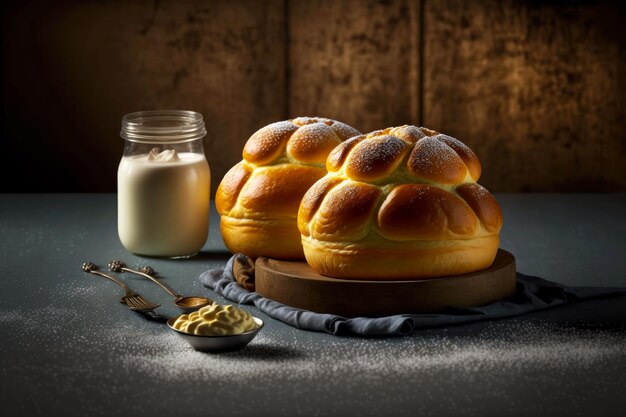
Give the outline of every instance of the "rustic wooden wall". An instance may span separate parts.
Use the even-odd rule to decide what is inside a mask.
[[[471,1],[439,0],[425,2],[424,45],[423,123],[436,129],[442,129],[466,142],[479,156],[485,165],[485,172],[481,182],[490,189],[506,191],[569,191],[625,190],[626,186],[626,33],[622,27],[626,24],[624,10],[608,4],[585,1],[573,2]]]
[[[263,125],[283,118],[285,111],[285,14],[283,1],[128,1],[109,1],[17,2],[8,6],[4,14],[5,48],[4,54],[5,118],[3,137],[8,138],[11,149],[26,159],[34,158],[42,161],[39,172],[33,171],[25,183],[25,189],[36,191],[116,191],[116,167],[123,151],[119,128],[123,114],[144,109],[188,109],[201,112],[206,120],[208,134],[205,140],[205,150],[212,169],[215,185],[240,156],[243,145],[251,133]],[[11,183],[4,183],[12,191],[20,190]]]
[[[115,191],[115,171],[123,147],[118,135],[120,119],[126,112],[154,108],[186,108],[204,113],[209,133],[204,144],[214,176],[214,189],[226,170],[240,159],[241,148],[252,132],[269,122],[299,115],[321,115],[346,121],[363,131],[407,123],[424,125],[456,136],[476,150],[485,168],[481,183],[495,191],[626,191],[626,10],[616,3],[579,0],[569,2],[436,0],[359,1],[355,0],[141,1],[64,1],[16,1],[2,4],[2,52],[3,84],[2,139],[4,150],[35,169],[24,170],[21,183],[4,180],[2,191]]]
[[[316,114],[339,119],[364,132],[388,126],[419,122],[420,3],[416,1],[377,2],[357,0],[345,1],[322,1],[291,1],[288,8],[289,50],[289,71],[288,75],[289,101],[289,115]]]

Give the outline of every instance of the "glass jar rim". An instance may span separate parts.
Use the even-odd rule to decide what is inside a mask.
[[[146,111],[140,111],[127,114],[122,118],[120,136],[124,139],[128,141],[140,143],[181,143],[188,142],[203,138],[207,134],[202,114],[193,111],[183,110],[148,110]]]

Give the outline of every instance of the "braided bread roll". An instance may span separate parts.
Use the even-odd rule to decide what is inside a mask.
[[[314,183],[326,174],[325,162],[329,152],[344,140],[360,134],[357,130],[339,121],[322,118],[300,117],[296,119],[274,123],[260,129],[249,138],[243,150],[243,160],[234,166],[225,176],[219,186],[216,195],[216,205],[221,218],[220,222],[221,234],[228,249],[234,253],[243,253],[252,257],[265,256],[284,259],[300,259],[304,257],[297,221],[298,208],[304,194]]]
[[[321,274],[337,278],[394,280],[427,278],[466,273],[487,268],[494,260],[499,244],[499,234],[502,224],[501,209],[492,194],[476,183],[481,173],[481,165],[475,154],[465,145],[456,139],[425,128],[407,125],[378,131],[352,138],[340,144],[329,155],[326,165],[328,174],[313,185],[305,195],[299,208],[298,223],[305,255],[310,266]]]

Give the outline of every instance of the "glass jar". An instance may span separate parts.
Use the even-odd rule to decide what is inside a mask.
[[[120,135],[125,141],[124,152],[118,168],[118,235],[124,247],[135,254],[170,258],[190,257],[198,253],[208,238],[210,193],[210,169],[204,154],[203,141],[206,132],[202,114],[190,111],[169,110],[165,111],[144,111],[127,114],[123,117]]]

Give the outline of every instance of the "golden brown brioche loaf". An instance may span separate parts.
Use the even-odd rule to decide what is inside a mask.
[[[225,176],[219,186],[216,195],[216,206],[221,217],[220,226],[223,239],[229,250],[234,253],[240,252],[252,257],[265,256],[284,259],[300,259],[304,257],[297,222],[297,213],[302,197],[310,186],[326,174],[325,162],[329,152],[344,140],[360,134],[357,130],[341,122],[324,118],[300,117],[271,124],[255,132],[248,140],[243,151],[243,160],[234,166]]]
[[[489,267],[494,259],[498,248],[502,217],[500,208],[492,194],[476,183],[481,173],[481,165],[475,154],[465,145],[456,139],[425,128],[401,126],[354,137],[338,145],[329,155],[327,163],[328,174],[313,185],[305,195],[299,209],[298,224],[307,261],[314,270],[326,276],[351,279],[416,279],[467,273]]]

